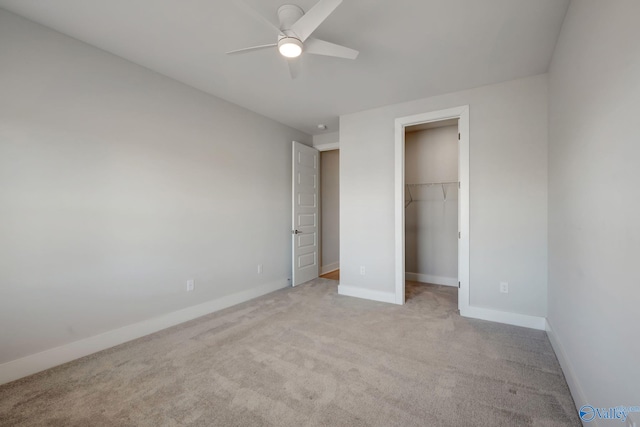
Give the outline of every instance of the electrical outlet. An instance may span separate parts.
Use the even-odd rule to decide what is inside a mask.
[[[195,287],[195,281],[194,279],[191,279],[187,280],[187,285],[186,289],[188,293],[189,292],[194,291]]]
[[[263,270],[263,266],[262,264],[258,264],[257,268],[257,272],[258,274],[262,274]]]
[[[365,275],[365,266],[360,266],[360,275]]]
[[[500,282],[500,292],[505,294],[509,292],[508,286],[509,288],[508,282]]]

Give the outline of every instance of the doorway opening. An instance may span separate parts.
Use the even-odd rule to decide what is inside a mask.
[[[296,286],[317,278],[321,275],[330,280],[339,280],[339,160],[338,142],[312,147],[293,141],[292,148],[292,254],[291,286]]]
[[[407,301],[424,290],[426,285],[458,286],[458,195],[458,119],[449,119],[405,127],[405,297]]]
[[[340,264],[339,223],[340,212],[339,207],[339,149],[332,149],[320,152],[320,256],[320,277],[331,280],[339,281]]]
[[[396,304],[403,304],[417,282],[458,287],[458,309],[468,308],[469,295],[469,106],[455,108],[396,119],[395,158],[395,202],[396,278]],[[410,281],[410,292],[406,292],[406,280]]]

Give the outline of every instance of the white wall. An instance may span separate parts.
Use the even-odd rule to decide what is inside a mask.
[[[535,316],[546,316],[547,251],[547,75],[533,77],[341,116],[340,127],[341,164],[340,171],[341,234],[340,239],[341,263],[341,284],[370,292],[394,294],[395,273],[394,252],[394,118],[470,104],[470,305]],[[499,294],[499,281],[509,281],[510,294]],[[366,275],[359,275],[359,266],[366,266]]]
[[[284,287],[290,274],[291,140],[310,143],[310,137],[261,116],[198,91],[82,43],[0,10],[0,227],[0,363],[214,299],[269,284]],[[195,278],[196,292],[185,292],[186,279]],[[256,275],[258,263],[264,264],[264,274]]]
[[[417,186],[408,188],[414,201],[405,208],[405,260],[407,279],[445,285],[457,285],[458,265],[458,185],[446,185],[444,189],[446,193],[446,200],[442,186]],[[405,183],[454,182],[458,181],[458,127],[455,125],[406,133],[405,142]]]
[[[333,150],[329,151],[321,152],[321,268],[321,274],[334,270],[339,268],[339,214],[340,210],[339,201],[339,150]]]
[[[316,135],[312,136],[313,142],[313,147],[322,146],[328,144],[334,144],[339,143],[339,132],[329,132]]]
[[[640,115],[640,27],[637,22],[640,15],[640,3],[636,0],[619,0],[608,2],[586,0],[571,2],[549,72],[550,111],[549,190],[549,279],[548,318],[558,353],[577,405],[588,404],[600,407],[624,405],[640,405],[640,331],[640,274],[637,266],[640,253],[640,166],[640,147],[637,122]],[[640,423],[640,414],[635,414],[636,423]]]

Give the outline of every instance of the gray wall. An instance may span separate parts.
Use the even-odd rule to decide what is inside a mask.
[[[321,152],[321,244],[322,248],[321,253],[321,274],[339,268],[339,214],[340,210],[339,201],[339,150]]]
[[[441,186],[418,186],[409,188],[412,198],[417,200],[405,208],[405,267],[408,279],[417,280],[436,284],[457,285],[458,267],[458,185],[445,185],[446,201]],[[408,132],[405,139],[405,183],[452,182],[458,181],[458,125]],[[413,274],[420,275],[413,279]]]
[[[571,2],[549,72],[550,89],[549,212],[549,286],[548,319],[557,342],[556,351],[564,362],[563,367],[578,406],[588,403],[595,406],[640,405],[640,335],[639,328],[640,275],[637,265],[640,253],[640,166],[640,146],[637,125],[640,114],[640,27],[637,22],[640,15],[640,2],[634,0]],[[640,422],[640,414],[635,414],[636,422]]]
[[[186,307],[269,283],[286,285],[290,272],[291,140],[310,143],[310,137],[248,111],[198,91],[82,43],[0,10],[0,273],[0,363]],[[186,293],[186,279],[196,279],[196,292]],[[257,275],[257,264],[264,264],[264,274]]]
[[[341,284],[391,294],[395,292],[394,236],[394,118],[470,104],[470,299],[471,305],[536,316],[546,316],[547,251],[547,75],[533,77],[341,116],[340,124]],[[499,294],[499,281],[509,281],[510,294]],[[366,275],[359,275],[359,266],[366,266]]]

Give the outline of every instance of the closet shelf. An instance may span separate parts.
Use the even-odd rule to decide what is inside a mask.
[[[409,195],[409,200],[405,204],[405,210],[412,202],[420,200],[414,200],[411,191],[411,187],[428,186],[426,187],[437,185],[441,186],[443,194],[444,201],[448,200],[447,199],[447,195],[446,186],[451,185],[459,185],[459,181],[444,181],[440,182],[436,182],[416,183],[409,183],[405,184]]]

